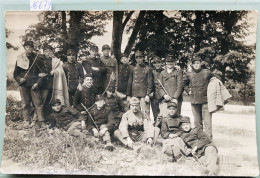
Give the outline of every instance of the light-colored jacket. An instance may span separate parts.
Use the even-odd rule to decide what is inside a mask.
[[[123,137],[124,138],[129,137],[129,130],[128,132],[129,127],[135,128],[140,128],[140,126],[143,126],[144,133],[145,131],[147,135],[147,138],[153,138],[154,136],[154,127],[148,116],[147,116],[139,110],[136,114],[131,111],[133,110],[130,110],[123,114],[122,119],[119,126],[119,129]]]
[[[207,93],[208,107],[209,112],[214,112],[223,107],[227,100],[232,97],[226,88],[220,80],[215,77],[214,77],[212,78],[211,78],[207,89]]]

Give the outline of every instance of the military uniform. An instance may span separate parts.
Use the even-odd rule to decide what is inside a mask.
[[[82,107],[81,103],[87,108],[91,107],[95,102],[95,98],[97,94],[97,92],[95,88],[93,86],[89,88],[83,85],[82,87],[82,91],[81,91],[77,89],[74,96],[73,101],[73,107],[79,111],[84,111],[86,110]]]
[[[161,134],[164,139],[165,139],[169,138],[169,134],[177,134],[177,135],[181,133],[181,131],[179,127],[180,121],[182,117],[182,116],[177,115],[175,116],[172,116],[168,115],[162,119]]]
[[[39,88],[33,89],[32,90],[32,86],[36,83],[40,86],[41,79],[37,76],[40,72],[40,70],[38,66],[34,63],[33,67],[32,65],[35,59],[36,60],[41,60],[38,58],[36,59],[36,54],[32,53],[28,54],[24,53],[17,57],[17,59],[13,75],[14,78],[19,85],[20,95],[21,95],[21,99],[23,110],[23,114],[24,120],[29,122],[30,120],[30,110],[31,106],[30,105],[32,100],[36,109],[39,120],[40,121],[44,121],[43,112],[43,105]],[[33,47],[33,43],[31,42],[25,42],[24,46],[29,45]],[[22,84],[20,81],[21,78],[24,78],[25,80]],[[31,70],[28,72],[29,68]],[[26,72],[28,74],[25,76]]]
[[[210,79],[210,78],[214,76],[210,70],[205,69],[195,70],[193,69],[192,71],[187,73],[185,78],[184,83],[185,90],[189,93],[188,88],[189,87],[191,92],[190,95],[190,100],[194,117],[194,123],[195,127],[205,128],[204,129],[204,130],[212,139],[212,113],[210,113],[208,109],[207,98],[207,89]],[[193,61],[198,60],[202,60],[198,57],[193,60]]]
[[[91,74],[93,76],[94,84],[94,88],[96,88],[98,94],[102,94],[104,90],[104,77],[106,73],[106,68],[102,61],[98,58],[94,57],[94,58],[89,57],[86,61],[82,61],[82,65],[87,74]],[[98,71],[96,71],[92,69],[92,67],[96,67],[100,70]]]
[[[75,93],[77,89],[78,84],[82,84],[84,80],[84,76],[83,69],[81,64],[77,62],[72,63],[66,62],[63,66],[63,68],[67,78],[69,93],[69,98],[71,106],[73,103],[73,98]]]

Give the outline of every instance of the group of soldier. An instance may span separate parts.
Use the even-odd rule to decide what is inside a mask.
[[[202,69],[202,60],[198,55],[192,59],[191,70],[185,73],[176,63],[176,58],[172,55],[167,55],[164,63],[160,57],[154,55],[149,64],[145,63],[145,54],[139,50],[135,52],[136,66],[130,65],[128,56],[122,55],[118,64],[116,59],[110,55],[110,46],[105,44],[102,48],[103,57],[98,58],[98,46],[92,45],[89,49],[89,55],[83,61],[77,60],[77,51],[68,48],[67,55],[67,62],[63,63],[54,56],[54,49],[48,44],[43,44],[43,54],[35,53],[33,41],[25,41],[24,45],[25,53],[18,56],[14,72],[14,79],[18,82],[23,107],[24,127],[26,129],[35,127],[39,129],[50,128],[56,128],[65,130],[71,135],[90,134],[104,142],[107,149],[114,150],[114,144],[110,142],[112,136],[128,148],[133,149],[135,142],[142,142],[151,146],[162,139],[164,153],[171,155],[176,162],[190,156],[195,158],[209,168],[209,172],[216,175],[217,149],[212,142],[212,116],[207,107],[207,87],[211,78],[215,77],[209,69]],[[182,96],[184,90],[189,94],[194,118],[195,128],[191,128],[190,117],[181,116]],[[35,113],[32,117],[30,110],[32,104],[35,109]]]

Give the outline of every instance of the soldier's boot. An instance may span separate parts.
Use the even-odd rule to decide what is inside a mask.
[[[37,121],[33,120],[30,125],[29,127],[31,128],[36,126],[36,122]]]
[[[107,141],[105,145],[105,149],[110,150],[108,151],[113,151],[115,148],[113,144],[112,145],[111,141]]]
[[[23,125],[24,130],[25,129],[28,129],[30,125],[30,122],[29,121],[25,121]]]

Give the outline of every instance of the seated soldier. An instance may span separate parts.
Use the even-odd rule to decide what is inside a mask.
[[[85,130],[86,129],[85,118],[82,114],[75,109],[70,106],[61,105],[61,101],[58,99],[56,99],[52,101],[52,107],[53,111],[50,116],[50,119],[51,123],[50,128],[57,127],[58,129],[62,129],[68,132],[70,135],[77,136],[81,135],[81,131]]]
[[[93,86],[93,82],[92,77],[90,74],[86,74],[84,81],[82,85],[82,90],[78,89],[76,91],[73,100],[73,107],[79,111],[83,113],[85,113],[85,110],[82,104],[88,109],[94,105],[95,101],[96,94],[96,90]]]
[[[121,142],[126,146],[131,149],[133,149],[133,143],[141,141],[141,142],[145,142],[149,145],[151,145],[156,142],[157,139],[159,134],[160,129],[153,126],[153,123],[147,115],[141,111],[140,110],[140,102],[138,98],[134,97],[133,96],[130,100],[130,110],[123,114],[122,119],[119,125],[119,129],[115,131],[114,136]]]
[[[108,124],[108,116],[110,112],[110,108],[106,105],[104,97],[101,95],[97,95],[95,104],[93,108],[91,108],[88,114],[92,114],[90,115],[88,115],[88,124],[87,130],[92,131],[94,136],[94,137],[98,138],[102,138],[102,139],[105,143],[105,149],[107,149],[113,151],[114,147],[114,146],[111,142],[111,140],[109,130],[107,126]]]
[[[180,135],[180,139],[178,139],[178,144],[174,145],[173,148],[173,152],[175,156],[176,157],[181,158],[183,154],[182,155],[183,152],[185,156],[190,155],[192,155],[198,162],[206,167],[208,171],[208,175],[217,175],[219,170],[219,168],[217,164],[217,157],[218,157],[217,153],[218,153],[217,149],[212,142],[208,134],[206,133],[200,128],[199,127],[191,128],[190,119],[189,117],[183,117],[180,121],[180,126],[182,130],[182,134]]]

